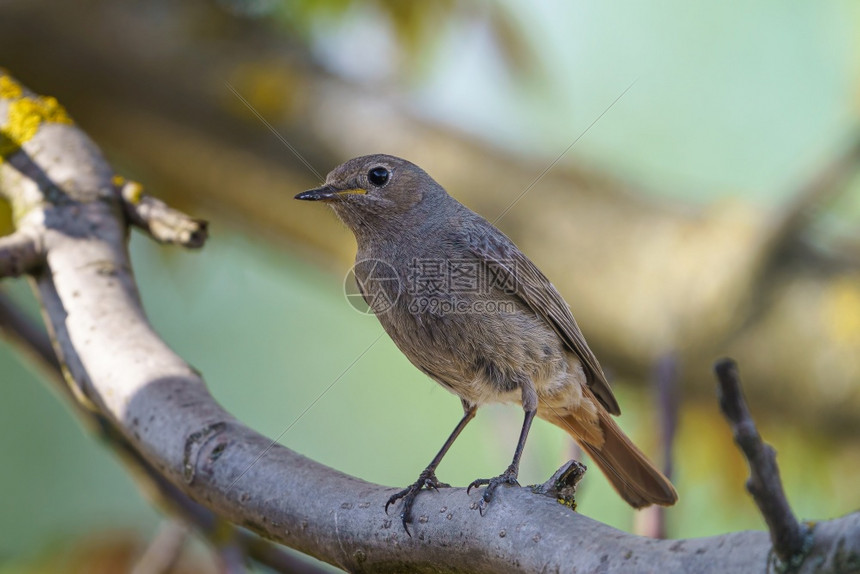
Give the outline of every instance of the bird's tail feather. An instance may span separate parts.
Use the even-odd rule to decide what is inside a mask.
[[[632,442],[604,409],[598,408],[598,423],[603,436],[601,441],[595,440],[595,429],[588,428],[572,415],[554,417],[550,421],[564,429],[579,443],[599,467],[622,498],[635,508],[640,508],[654,504],[669,506],[675,503],[678,497],[676,491],[671,483],[646,457]]]

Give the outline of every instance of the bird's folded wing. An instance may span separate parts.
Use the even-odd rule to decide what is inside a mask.
[[[620,409],[603,371],[595,356],[589,348],[566,302],[545,275],[502,233],[491,226],[469,235],[469,248],[490,266],[491,273],[506,274],[495,278],[496,285],[516,295],[520,300],[551,325],[569,350],[576,354],[582,362],[589,385],[608,412],[614,415],[620,414]]]

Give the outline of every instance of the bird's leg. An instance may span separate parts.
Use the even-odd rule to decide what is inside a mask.
[[[537,410],[534,408],[525,411],[525,416],[520,436],[515,451],[512,462],[508,468],[499,476],[489,479],[476,479],[467,487],[467,494],[472,488],[487,485],[479,505],[479,513],[483,514],[492,498],[497,487],[502,484],[520,485],[517,481],[520,460],[530,428],[532,422],[536,414]]]
[[[464,415],[450,435],[440,450],[430,463],[420,474],[417,481],[403,490],[391,496],[385,506],[386,514],[389,506],[403,497],[403,505],[400,515],[405,531],[411,536],[408,527],[408,523],[412,522],[411,515],[411,510],[417,495],[424,488],[435,490],[442,487],[449,487],[450,485],[440,482],[435,475],[436,468],[459,435],[465,427],[474,417],[477,410],[477,406],[469,404],[463,401]]]

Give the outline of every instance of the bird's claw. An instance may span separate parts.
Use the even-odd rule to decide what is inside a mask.
[[[407,525],[412,522],[411,511],[416,497],[422,489],[435,490],[451,486],[438,480],[433,471],[425,470],[419,476],[417,481],[389,498],[385,505],[385,512],[388,513],[388,508],[398,500],[403,498],[403,506],[400,515],[404,529],[410,537],[412,536]]]
[[[477,479],[471,482],[467,488],[467,494],[469,494],[472,488],[476,488],[481,486],[486,485],[485,489],[478,506],[479,513],[483,516],[494,494],[497,487],[504,484],[519,486],[517,479],[517,470],[509,467],[505,472],[498,476],[490,479]]]

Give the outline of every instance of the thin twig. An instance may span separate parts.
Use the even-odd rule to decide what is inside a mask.
[[[660,438],[660,451],[664,475],[671,480],[673,473],[673,447],[677,430],[677,426],[679,407],[679,392],[677,358],[673,353],[667,353],[659,358],[654,369],[653,388],[655,398],[657,415],[657,425]],[[635,533],[652,538],[663,539],[667,538],[666,523],[666,507],[654,505],[637,513],[634,527]]]
[[[203,246],[208,236],[208,223],[204,220],[193,218],[177,210],[170,207],[160,200],[144,193],[141,184],[115,176],[114,183],[118,186],[124,210],[129,223],[141,229],[153,239],[161,243],[180,245],[187,248],[199,248]]]
[[[44,329],[34,321],[29,318],[10,298],[4,295],[0,295],[0,335],[16,345],[19,350],[38,365],[48,377],[56,377],[61,371],[60,363],[55,353],[48,335]],[[68,388],[65,384],[57,384],[58,388],[65,393]]]
[[[218,550],[218,566],[220,574],[246,574],[247,570],[245,563],[245,555],[243,549],[239,544],[233,543],[229,543],[221,546]]]
[[[811,546],[811,533],[798,522],[791,509],[783,488],[777,463],[775,450],[761,439],[744,398],[737,366],[733,359],[722,359],[715,364],[715,371],[719,384],[719,401],[722,412],[731,425],[735,441],[742,451],[750,467],[750,476],[745,486],[755,501],[769,528],[774,554],[784,566],[792,568],[800,564]]]
[[[671,479],[673,474],[673,447],[677,431],[680,402],[680,388],[678,376],[678,364],[677,355],[669,353],[659,359],[656,368],[655,381],[659,420],[660,445],[663,467],[662,471],[667,478]]]
[[[133,568],[130,574],[167,574],[173,571],[181,556],[188,538],[189,531],[187,526],[178,520],[168,519],[163,522],[156,535]]]
[[[30,234],[19,230],[10,235],[0,237],[0,278],[7,277],[16,277],[31,271],[40,265],[43,260],[43,253],[39,242]]]

